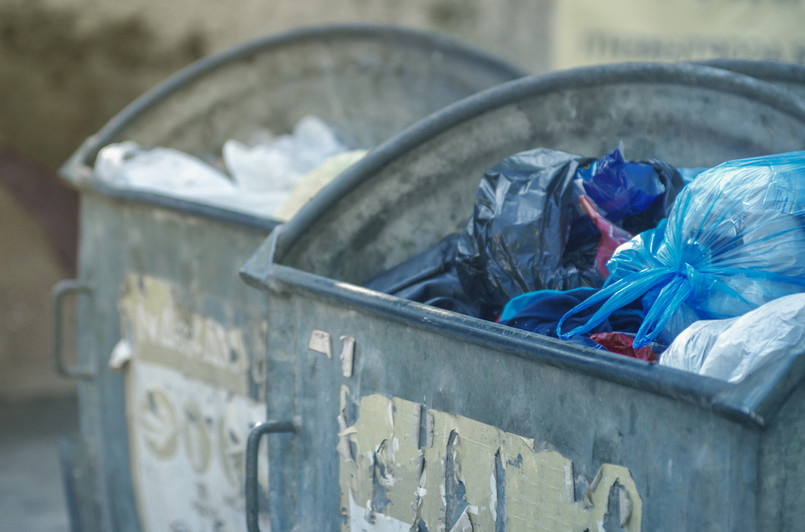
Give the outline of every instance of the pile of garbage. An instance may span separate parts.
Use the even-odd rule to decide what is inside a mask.
[[[605,350],[733,382],[739,382],[762,365],[799,353],[805,345],[805,152],[785,153],[726,162],[710,169],[677,169],[659,160],[626,161],[620,147],[598,159],[540,148],[509,156],[483,175],[466,229],[365,283],[368,288],[596,349]]]
[[[144,147],[133,141],[110,144],[100,151],[95,163],[94,174],[100,181],[115,188],[147,192],[222,208],[256,216],[286,221],[336,175],[363,156],[366,150],[357,149],[333,128],[315,116],[306,116],[297,123],[290,134],[275,135],[265,130],[257,132],[248,144],[235,139],[229,139],[222,146],[220,157],[208,162],[176,149],[161,147]]]

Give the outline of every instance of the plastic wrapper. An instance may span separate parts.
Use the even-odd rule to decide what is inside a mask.
[[[225,165],[234,182],[244,188],[256,191],[273,191],[278,194],[287,195],[301,178],[319,166],[328,158],[351,149],[350,144],[341,139],[337,133],[319,118],[312,116],[305,116],[294,126],[293,133],[274,137],[263,131],[249,146],[235,139],[227,140],[223,145],[222,154]]]
[[[762,366],[805,353],[805,292],[776,299],[742,316],[730,319],[697,321],[681,333],[661,356],[659,364],[733,382],[739,382]]]
[[[561,338],[567,338],[589,331],[615,310],[636,300],[641,300],[646,314],[633,344],[638,349],[658,337],[668,345],[683,330],[696,321],[704,319],[723,319],[741,315],[779,297],[805,290],[805,152],[795,152],[727,162],[704,172],[682,190],[676,199],[667,220],[656,228],[645,232],[619,247],[607,265],[611,275],[601,291],[567,313],[557,328]],[[573,328],[565,326],[566,321],[587,308],[603,303],[584,325]]]

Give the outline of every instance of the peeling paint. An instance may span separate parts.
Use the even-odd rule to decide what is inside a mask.
[[[342,350],[340,355],[340,359],[342,364],[342,373],[344,377],[348,378],[352,376],[353,372],[353,366],[355,343],[355,337],[341,336],[340,339],[342,342]]]
[[[382,515],[413,530],[423,529],[446,532],[477,530],[599,530],[607,520],[615,520],[625,532],[639,532],[642,518],[642,501],[629,471],[620,465],[603,464],[580,501],[576,501],[573,463],[554,450],[535,450],[534,441],[473,420],[428,409],[417,403],[376,395],[360,398],[359,417],[353,426],[342,429],[340,437],[349,439],[357,450],[354,462],[341,453],[340,472],[342,508],[349,513],[344,530],[362,530],[353,526],[352,511],[364,512],[373,508],[353,507],[354,501],[371,501],[378,484],[372,481],[378,470],[384,479],[383,496],[387,502]],[[429,445],[421,446],[423,424],[430,427]]]
[[[113,371],[121,371],[127,363],[131,360],[132,354],[132,349],[131,342],[125,338],[118,341],[118,342],[113,349],[109,359],[109,368]]]

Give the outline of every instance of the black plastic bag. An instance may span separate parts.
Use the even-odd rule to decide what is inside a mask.
[[[511,298],[524,293],[543,289],[566,290],[581,287],[600,287],[603,281],[595,266],[595,258],[601,234],[579,205],[579,195],[589,194],[617,212],[623,227],[634,233],[652,228],[661,219],[684,183],[675,169],[658,161],[626,163],[617,149],[598,160],[548,149],[541,148],[516,154],[500,162],[482,177],[472,215],[463,233],[449,236],[433,248],[409,259],[365,284],[368,288],[494,321],[503,307]]]
[[[462,285],[470,297],[492,307],[503,307],[512,297],[538,290],[567,290],[579,287],[600,287],[603,281],[594,264],[600,233],[579,206],[578,196],[586,194],[599,201],[599,208],[633,234],[652,228],[664,217],[678,191],[685,185],[675,168],[659,161],[625,162],[617,149],[598,160],[543,148],[517,154],[502,161],[484,175],[476,198],[473,216],[458,243],[456,270]]]

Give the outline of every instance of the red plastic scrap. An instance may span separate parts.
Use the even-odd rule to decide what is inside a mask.
[[[659,360],[649,345],[639,349],[634,349],[633,344],[634,338],[628,334],[615,332],[603,332],[590,335],[590,339],[612,352],[632,357],[633,358],[650,362],[655,362]]]

